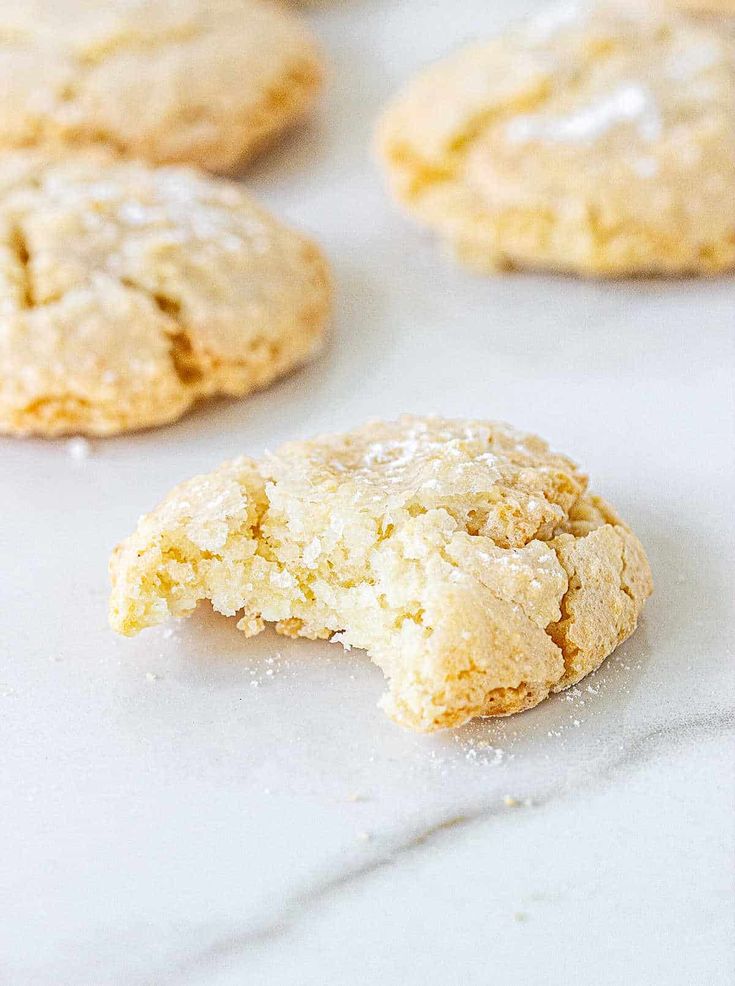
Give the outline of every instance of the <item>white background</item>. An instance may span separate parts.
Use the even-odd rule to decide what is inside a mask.
[[[475,0],[338,0],[311,16],[330,60],[331,80],[317,119],[259,161],[246,180],[275,212],[318,237],[335,267],[337,306],[332,347],[318,362],[251,400],[208,404],[173,427],[94,444],[88,461],[73,460],[65,442],[0,441],[0,982],[22,986],[232,986],[243,984],[456,984],[729,986],[733,981],[733,612],[733,353],[735,285],[732,280],[598,283],[520,274],[483,279],[446,263],[431,238],[404,220],[389,204],[369,151],[373,122],[384,101],[420,64],[538,4]],[[403,732],[375,709],[383,678],[363,655],[330,645],[263,636],[246,642],[228,620],[203,611],[189,622],[122,641],[106,625],[108,551],[175,482],[237,453],[258,454],[284,440],[404,411],[500,418],[541,434],[580,462],[645,543],[657,586],[638,633],[576,691],[511,720],[477,722],[453,734],[424,737]]]

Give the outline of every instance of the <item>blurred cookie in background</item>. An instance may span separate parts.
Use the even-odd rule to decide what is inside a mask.
[[[547,269],[596,276],[715,273],[735,267],[735,61],[732,36],[715,23],[697,21],[652,4],[604,4],[554,6],[496,39],[467,48],[428,69],[389,107],[378,128],[379,153],[396,199],[418,219],[438,232],[462,261],[485,271],[514,267]]]
[[[219,394],[239,396],[266,385],[309,358],[321,347],[331,299],[327,264],[315,244],[277,222],[236,184],[181,167],[155,167],[114,159],[105,152],[85,152],[53,162],[37,152],[9,152],[0,163],[0,433],[54,436],[65,434],[107,435],[169,422],[183,415],[198,399]]]
[[[693,13],[731,15],[735,15],[735,0],[672,0],[673,4],[683,10]]]
[[[173,4],[153,0],[29,0],[0,0],[0,147],[64,144],[74,146],[104,144],[120,153],[159,163],[192,163],[212,171],[229,172],[250,158],[264,143],[307,111],[321,84],[321,59],[307,28],[297,16],[269,0],[177,0]]]

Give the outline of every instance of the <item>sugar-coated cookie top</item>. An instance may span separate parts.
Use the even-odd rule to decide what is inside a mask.
[[[380,145],[396,195],[421,217],[442,230],[468,258],[483,266],[512,263],[615,273],[721,269],[735,262],[735,52],[732,33],[717,24],[696,22],[646,2],[555,5],[492,41],[470,47],[427,69],[388,110],[380,127]]]
[[[473,525],[465,510],[475,510],[475,527],[504,545],[521,545],[535,537],[548,535],[566,517],[566,511],[586,485],[586,478],[568,458],[555,454],[536,436],[520,433],[509,426],[495,423],[406,416],[395,422],[372,422],[349,433],[286,445],[266,460],[264,467],[274,478],[274,496],[300,496],[310,490],[318,491],[316,497],[303,496],[303,508],[319,510],[330,497],[340,500],[347,510],[364,511],[380,519],[410,517],[418,511],[441,508],[459,512],[463,523]],[[484,498],[489,490],[495,491],[485,503]]]
[[[531,706],[589,673],[633,630],[651,586],[647,561],[639,542],[603,501],[586,492],[587,478],[566,458],[551,452],[545,442],[498,423],[407,417],[391,423],[373,422],[351,432],[288,444],[259,462],[244,457],[178,486],[116,551],[112,559],[111,625],[128,635],[173,616],[188,616],[203,598],[224,614],[240,616],[238,626],[247,634],[259,633],[269,621],[283,634],[330,639],[366,649],[391,680],[384,706],[402,724],[422,730],[457,725],[476,715],[506,714]]]
[[[255,150],[262,141],[303,111],[321,82],[321,64],[310,36],[296,17],[269,0],[113,0],[101,3],[94,0],[0,0],[0,146],[104,144],[121,152],[157,162],[194,163],[213,170],[228,171]]]
[[[39,153],[15,152],[0,160],[0,283],[3,287],[0,315],[0,430],[54,433],[80,429],[102,434],[175,418],[199,396],[219,392],[239,394],[265,382],[311,353],[320,342],[328,300],[326,269],[318,250],[307,240],[279,224],[238,186],[184,168],[157,168],[115,160],[101,154],[82,154],[51,162]]]

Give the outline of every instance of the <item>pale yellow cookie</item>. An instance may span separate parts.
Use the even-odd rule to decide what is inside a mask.
[[[0,0],[0,147],[105,144],[119,152],[159,163],[192,163],[213,171],[229,171],[249,157],[262,143],[306,111],[321,83],[321,61],[310,35],[297,17],[269,0],[37,0]]]
[[[388,109],[379,127],[379,149],[394,195],[413,215],[442,234],[462,261],[484,270],[511,267],[538,268],[602,276],[717,272],[735,267],[735,64],[732,35],[715,24],[699,23],[651,4],[573,4],[551,8],[496,40],[470,47],[425,71]]]
[[[102,436],[175,420],[200,398],[216,394],[241,395],[263,386],[310,357],[322,342],[329,305],[329,284],[325,261],[314,244],[281,225],[236,185],[184,168],[154,168],[90,152],[53,163],[33,152],[15,152],[0,158],[0,433],[54,435],[80,432]]]
[[[210,600],[216,611],[239,618],[238,626],[248,635],[258,634],[269,621],[283,634],[333,640],[366,650],[389,678],[390,689],[382,704],[396,722],[422,731],[457,726],[478,715],[505,715],[534,706],[552,692],[568,687],[597,668],[607,655],[632,633],[653,583],[641,543],[603,501],[587,492],[587,478],[565,457],[552,453],[544,441],[496,423],[406,417],[395,423],[372,423],[349,433],[287,445],[260,462],[244,457],[178,486],[113,554],[110,619],[114,629],[128,636],[173,616],[188,617],[200,600]]]
[[[731,15],[735,14],[735,0],[671,0],[673,5],[690,12],[720,15]]]

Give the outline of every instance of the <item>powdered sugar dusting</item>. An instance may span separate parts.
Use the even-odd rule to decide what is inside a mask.
[[[489,435],[486,429],[468,424],[460,433],[455,428],[431,421],[431,428],[426,422],[414,421],[410,426],[384,434],[364,447],[355,466],[355,477],[371,489],[378,485],[382,491],[389,484],[388,495],[421,490],[430,496],[489,487],[499,478],[498,457],[489,450]]]
[[[607,96],[564,116],[552,116],[541,114],[529,114],[518,116],[506,125],[505,132],[507,139],[517,144],[535,140],[559,143],[592,143],[622,124],[633,124],[642,140],[655,141],[662,134],[662,122],[658,106],[652,93],[644,86],[634,83],[627,83],[620,86]]]
[[[675,81],[688,81],[712,68],[721,62],[723,57],[722,47],[712,40],[707,41],[699,41],[677,49],[667,64],[667,73],[669,78]]]
[[[90,442],[86,439],[82,437],[76,437],[69,440],[66,445],[68,454],[74,461],[82,461],[88,459],[92,453],[92,447]]]

